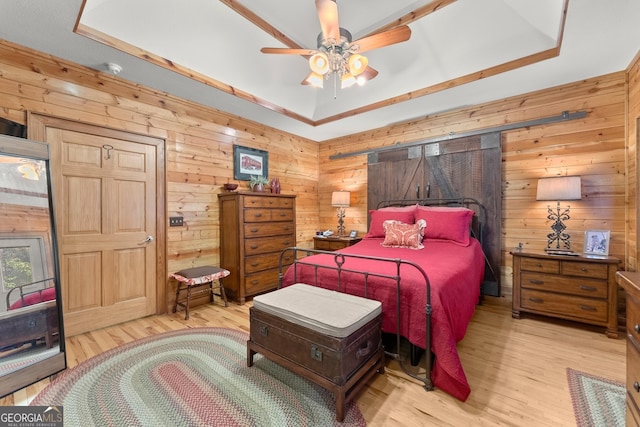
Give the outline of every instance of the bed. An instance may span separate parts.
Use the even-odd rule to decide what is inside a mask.
[[[370,212],[369,230],[361,242],[335,252],[293,248],[284,250],[294,252],[294,263],[284,271],[281,267],[280,287],[304,283],[381,301],[383,314],[382,326],[383,332],[395,334],[395,348],[387,354],[398,360],[406,373],[423,382],[426,389],[431,390],[434,386],[463,401],[469,397],[470,388],[455,345],[462,339],[480,298],[480,290],[485,274],[486,259],[481,244],[481,209],[473,199],[449,199],[443,200],[401,201],[404,206],[383,206]],[[409,367],[408,358],[402,349],[401,340],[409,342],[412,348],[431,349],[424,354],[424,363],[421,375]]]
[[[6,303],[8,310],[4,313],[0,313],[1,324],[0,343],[0,351],[19,347],[27,343],[34,344],[43,339],[47,348],[52,348],[58,337],[58,313],[55,289],[53,279],[49,278],[13,288],[6,294]]]

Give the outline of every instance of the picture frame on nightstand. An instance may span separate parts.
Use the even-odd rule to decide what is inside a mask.
[[[351,230],[349,236],[351,238],[356,238],[357,236],[357,230]]]
[[[585,233],[583,253],[587,255],[608,256],[609,250],[610,234],[610,230],[586,230]]]

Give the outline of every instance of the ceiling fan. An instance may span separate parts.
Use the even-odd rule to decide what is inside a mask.
[[[334,86],[340,80],[341,88],[346,88],[357,82],[361,84],[375,77],[379,73],[374,69],[368,66],[368,59],[360,53],[406,41],[411,37],[411,29],[405,25],[353,41],[350,32],[339,26],[337,4],[335,0],[315,0],[316,7],[321,28],[321,32],[318,37],[316,49],[274,48],[262,48],[260,52],[270,54],[293,54],[308,57],[311,70],[309,74],[302,83],[322,88],[324,80],[335,75]]]

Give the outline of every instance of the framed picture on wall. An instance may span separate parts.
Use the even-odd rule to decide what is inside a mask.
[[[583,251],[585,254],[607,256],[609,252],[610,230],[586,230],[585,233],[584,243],[584,247]]]
[[[239,180],[250,180],[252,175],[262,176],[268,179],[268,153],[267,151],[234,145],[233,147],[234,167],[234,179]]]

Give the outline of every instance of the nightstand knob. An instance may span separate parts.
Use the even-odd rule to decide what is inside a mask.
[[[582,272],[586,272],[589,270],[585,267],[582,267],[581,270]]]
[[[636,392],[640,392],[640,383],[639,385],[638,381],[635,381],[633,385],[634,388]]]
[[[542,264],[541,263],[537,263],[536,267],[537,266],[539,268],[543,267],[542,266]]]
[[[640,324],[635,324],[634,327],[634,329],[636,333],[640,333]]]

